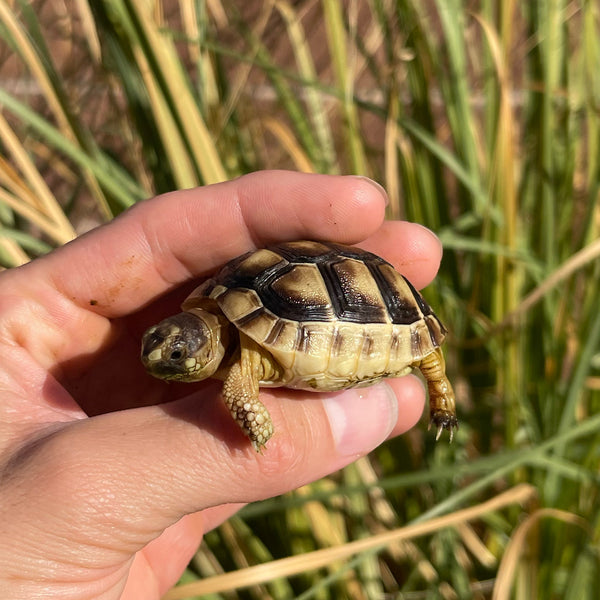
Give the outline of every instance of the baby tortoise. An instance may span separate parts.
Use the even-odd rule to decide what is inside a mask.
[[[148,329],[143,337],[141,359],[149,374],[165,380],[197,381],[214,376],[224,381],[222,395],[232,415],[259,453],[273,434],[273,424],[266,408],[259,399],[259,386],[275,386],[318,391],[333,391],[372,384],[386,377],[398,377],[418,368],[427,381],[430,403],[430,417],[439,437],[443,429],[449,429],[451,440],[457,423],[454,392],[445,372],[445,362],[440,347],[447,331],[423,298],[408,281],[383,259],[359,248],[324,242],[296,241],[250,252],[231,261],[216,275],[199,286],[183,303],[181,312]]]

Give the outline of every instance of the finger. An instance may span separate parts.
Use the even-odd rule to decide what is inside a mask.
[[[213,506],[257,500],[283,493],[338,469],[374,448],[394,431],[412,426],[418,411],[403,411],[398,424],[398,400],[387,383],[327,396],[308,393],[267,392],[263,396],[273,418],[276,432],[262,456],[256,453],[228,414],[217,394],[202,398],[195,396],[161,407],[151,407],[109,414],[74,423],[44,440],[39,440],[13,464],[14,471],[6,480],[4,495],[13,512],[11,520],[5,520],[8,539],[34,539],[38,520],[43,515],[47,536],[62,543],[52,548],[26,547],[31,564],[38,564],[50,551],[55,571],[62,562],[66,565],[63,577],[84,577],[87,570],[109,569],[123,562],[183,516]],[[403,392],[405,378],[394,383],[394,391]],[[117,530],[119,544],[107,544]],[[102,514],[101,520],[89,516]],[[14,512],[23,511],[22,519]]]
[[[423,413],[425,407],[426,395],[425,388],[421,380],[416,376],[411,374],[399,379],[388,379],[387,383],[394,391],[398,399],[398,405],[399,419],[389,435],[390,438],[403,434],[413,427],[420,419]]]
[[[136,554],[129,570],[125,587],[120,596],[120,600],[135,600],[147,598],[160,598],[177,582],[183,571],[197,550],[204,533],[207,529],[203,512],[187,515],[169,527],[157,538],[153,540]]]
[[[373,233],[383,221],[386,198],[377,186],[365,178],[315,175],[281,171],[266,171],[245,176],[225,183],[167,194],[139,204],[109,224],[95,230],[44,258],[22,268],[23,274],[28,280],[51,277],[51,284],[65,297],[82,306],[109,317],[121,316],[135,310],[186,280],[211,273],[228,260],[248,250],[280,240],[309,238],[353,243]]]
[[[428,229],[418,224],[401,221],[386,221],[374,234],[364,241],[357,244],[361,247],[385,258],[417,288],[420,289],[431,283],[437,272],[442,258],[442,247],[439,239]]]
[[[167,529],[136,554],[128,575],[127,583],[120,600],[137,600],[141,598],[162,597],[178,580],[181,574],[197,550],[204,534],[210,531],[235,514],[244,504],[218,506],[185,516]]]
[[[231,504],[221,505],[209,508],[202,511],[204,527],[204,533],[211,531],[219,526],[234,515],[246,505],[246,503],[239,503],[235,504]]]

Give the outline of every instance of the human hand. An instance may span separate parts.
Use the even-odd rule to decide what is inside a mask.
[[[175,583],[206,532],[235,512],[244,503],[278,495],[343,467],[393,435],[404,432],[415,424],[424,408],[424,389],[412,375],[367,388],[326,395],[273,389],[260,391],[277,430],[263,455],[257,455],[221,403],[219,383],[167,384],[148,376],[139,362],[139,341],[145,328],[175,311],[194,286],[228,260],[248,250],[284,240],[317,239],[356,244],[386,257],[419,288],[432,281],[439,264],[442,249],[434,235],[417,225],[400,222],[383,223],[385,199],[381,191],[366,179],[265,171],[222,184],[168,194],[143,202],[103,227],[23,267],[0,274],[0,586],[3,598],[158,598]]]

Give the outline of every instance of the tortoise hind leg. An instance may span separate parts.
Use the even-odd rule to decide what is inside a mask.
[[[458,429],[458,423],[456,412],[454,391],[445,373],[445,359],[439,346],[435,351],[423,358],[419,363],[414,365],[420,369],[427,382],[429,394],[430,410],[430,423],[437,427],[436,439],[439,439],[443,429],[448,429],[450,433],[450,441],[452,441],[454,429]]]
[[[243,431],[250,439],[254,448],[258,452],[262,452],[262,449],[273,434],[273,424],[267,409],[259,399],[260,361],[260,355],[242,344],[240,355],[240,359],[231,366],[225,378],[222,393],[225,402],[231,414]]]

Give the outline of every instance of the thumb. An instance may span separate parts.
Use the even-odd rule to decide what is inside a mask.
[[[221,399],[218,385],[211,385],[194,395],[167,405],[146,407],[96,416],[69,424],[38,443],[15,461],[4,492],[12,511],[7,528],[16,527],[10,538],[36,540],[40,522],[54,547],[26,546],[30,564],[41,564],[33,558],[53,563],[51,571],[67,581],[77,577],[97,577],[100,569],[119,569],[138,551],[184,515],[226,503],[249,502],[280,494],[338,469],[380,444],[393,430],[394,434],[413,425],[423,408],[424,390],[413,376],[370,387],[328,395],[277,390],[261,393],[275,423],[275,433],[262,455],[256,453],[231,418]],[[398,422],[398,393],[402,399],[402,423]],[[32,558],[32,551],[41,555]]]

